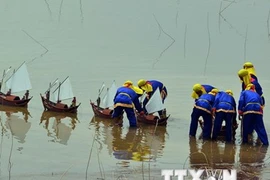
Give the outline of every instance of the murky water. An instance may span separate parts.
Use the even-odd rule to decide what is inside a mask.
[[[270,113],[268,105],[270,95],[269,72],[268,68],[270,55],[269,18],[270,1],[258,1],[252,0],[231,2],[227,1],[134,1],[54,1],[50,0],[38,1],[12,1],[2,0],[0,4],[1,37],[0,48],[1,71],[11,66],[16,67],[26,60],[33,88],[30,93],[33,97],[27,110],[1,107],[0,179],[92,179],[161,179],[161,169],[216,168],[235,168],[239,179],[269,179],[269,153],[266,148],[256,144],[256,133],[254,139],[254,144],[241,145],[240,130],[237,131],[235,144],[226,144],[221,141],[216,142],[197,140],[189,140],[188,132],[193,101],[190,96],[192,84],[200,82],[214,85],[221,89],[232,89],[238,101],[240,86],[237,74],[245,59],[254,63],[266,98],[266,105],[264,117],[266,129],[270,132],[269,124]],[[171,114],[167,127],[143,126],[137,129],[129,129],[126,117],[122,128],[111,126],[110,122],[94,117],[89,101],[97,99],[98,91],[103,81],[108,87],[114,79],[119,87],[126,80],[131,80],[135,83],[141,78],[162,80],[168,88],[169,95],[166,101],[167,112]],[[77,101],[82,103],[76,116],[51,113],[43,113],[43,108],[39,94],[46,91],[50,82],[57,78],[64,79],[66,75],[70,77],[74,93],[77,97]]]

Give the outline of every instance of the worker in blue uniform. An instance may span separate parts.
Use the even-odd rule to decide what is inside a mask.
[[[198,125],[198,121],[201,116],[202,116],[204,122],[203,129],[203,139],[209,139],[211,138],[212,124],[212,118],[213,120],[212,113],[212,109],[215,99],[215,97],[218,92],[218,90],[216,89],[212,89],[212,91],[206,94],[201,95],[195,102],[191,116],[191,122],[190,126],[189,135],[191,137],[195,137]]]
[[[143,93],[143,91],[139,88],[133,85],[134,84],[130,81],[126,81],[123,85],[123,86],[118,88],[114,99],[114,108],[112,116],[115,120],[116,119],[122,116],[124,110],[126,112],[128,120],[129,120],[130,127],[136,127],[137,125],[137,121],[135,112],[135,108],[140,114],[140,115],[144,115],[144,113],[140,103],[139,102],[139,98]]]
[[[238,105],[238,114],[243,117],[242,118],[242,142],[247,144],[248,140],[248,135],[250,131],[250,128],[254,128],[259,138],[264,145],[269,145],[267,133],[264,125],[263,118],[263,108],[262,99],[258,93],[256,93],[256,87],[252,84],[248,84],[245,90],[241,92]]]
[[[232,141],[233,129],[233,125],[236,126],[236,103],[231,90],[226,90],[225,92],[223,91],[218,92],[218,93],[215,98],[215,101],[213,107],[213,113],[215,114],[215,118],[213,128],[212,140],[213,139],[215,140],[219,134],[221,130],[223,120],[225,120],[225,128],[226,140],[227,142],[231,142]]]
[[[138,84],[138,87],[143,90],[146,94],[147,95],[143,102],[143,104],[144,112],[148,112],[147,111],[145,108],[146,105],[149,100],[156,90],[159,89],[162,101],[163,105],[164,104],[166,97],[167,99],[168,93],[166,86],[161,82],[157,80],[150,80],[140,79],[137,84]],[[166,108],[164,109],[158,112],[158,113],[161,118],[165,118],[166,116]]]

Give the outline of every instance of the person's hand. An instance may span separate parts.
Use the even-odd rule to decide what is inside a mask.
[[[145,115],[144,111],[142,111],[138,114],[140,114],[140,116],[144,116]]]

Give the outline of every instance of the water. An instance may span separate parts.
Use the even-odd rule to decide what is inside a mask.
[[[199,82],[215,85],[220,89],[232,89],[238,101],[240,87],[237,72],[245,61],[252,61],[256,68],[260,82],[263,87],[266,103],[264,118],[266,129],[270,133],[268,104],[270,89],[268,71],[268,63],[270,55],[269,32],[267,25],[270,4],[268,0],[258,1],[252,0],[231,2],[225,1],[187,1],[181,0],[167,1],[63,1],[37,1],[0,1],[1,40],[0,45],[1,67],[2,71],[10,66],[17,67],[26,60],[33,88],[29,93],[34,97],[27,108],[30,114],[26,120],[26,113],[12,109],[1,108],[1,179],[24,179],[87,179],[95,179],[99,178],[112,179],[122,178],[135,179],[161,179],[160,169],[180,169],[192,167],[233,167],[237,169],[239,179],[269,179],[269,154],[267,150],[258,145],[241,146],[240,131],[237,130],[235,145],[216,142],[189,141],[188,132],[193,101],[190,96],[192,85]],[[112,127],[102,119],[94,118],[89,101],[97,99],[98,91],[103,81],[108,87],[114,79],[119,87],[125,80],[132,80],[135,84],[140,78],[161,80],[168,88],[169,95],[166,101],[167,113],[171,114],[167,127],[142,127],[136,130],[129,129],[126,117],[122,129]],[[74,93],[81,104],[77,117],[62,116],[43,112],[43,108],[39,94],[45,92],[50,82],[59,77],[62,81],[66,76],[70,77]]]

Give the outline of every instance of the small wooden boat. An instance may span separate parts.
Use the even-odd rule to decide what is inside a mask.
[[[153,114],[144,115],[142,116],[137,113],[137,119],[139,123],[142,123],[152,125],[164,126],[167,125],[167,121],[170,116],[171,115],[169,115],[164,118],[160,118],[160,117]]]
[[[46,92],[46,97],[42,96],[42,94],[40,94],[41,98],[45,111],[63,112],[76,113],[77,113],[77,110],[81,103],[77,104],[79,105],[73,104],[74,100],[75,102],[76,100],[74,96],[69,78],[68,76],[63,82],[59,83],[58,87],[52,92],[51,90],[54,85],[58,82],[58,79],[51,84],[50,82],[49,88]],[[73,98],[73,100],[72,104],[69,107],[68,105],[61,102],[63,100],[70,99]],[[51,101],[50,98],[51,96],[56,102]]]
[[[26,64],[24,61],[21,66],[13,72],[11,76],[10,76],[5,80],[7,74],[11,67],[8,70],[4,71],[1,83],[0,98],[0,104],[2,105],[20,107],[27,107],[32,97],[29,97],[29,90],[32,89],[32,88]],[[21,98],[17,95],[13,95],[13,93],[17,93],[25,91],[25,95]],[[6,93],[2,92],[6,90]]]
[[[96,116],[101,118],[112,119],[112,116],[113,110],[108,108],[103,108],[95,104],[95,103],[90,100],[90,104],[95,115]]]

